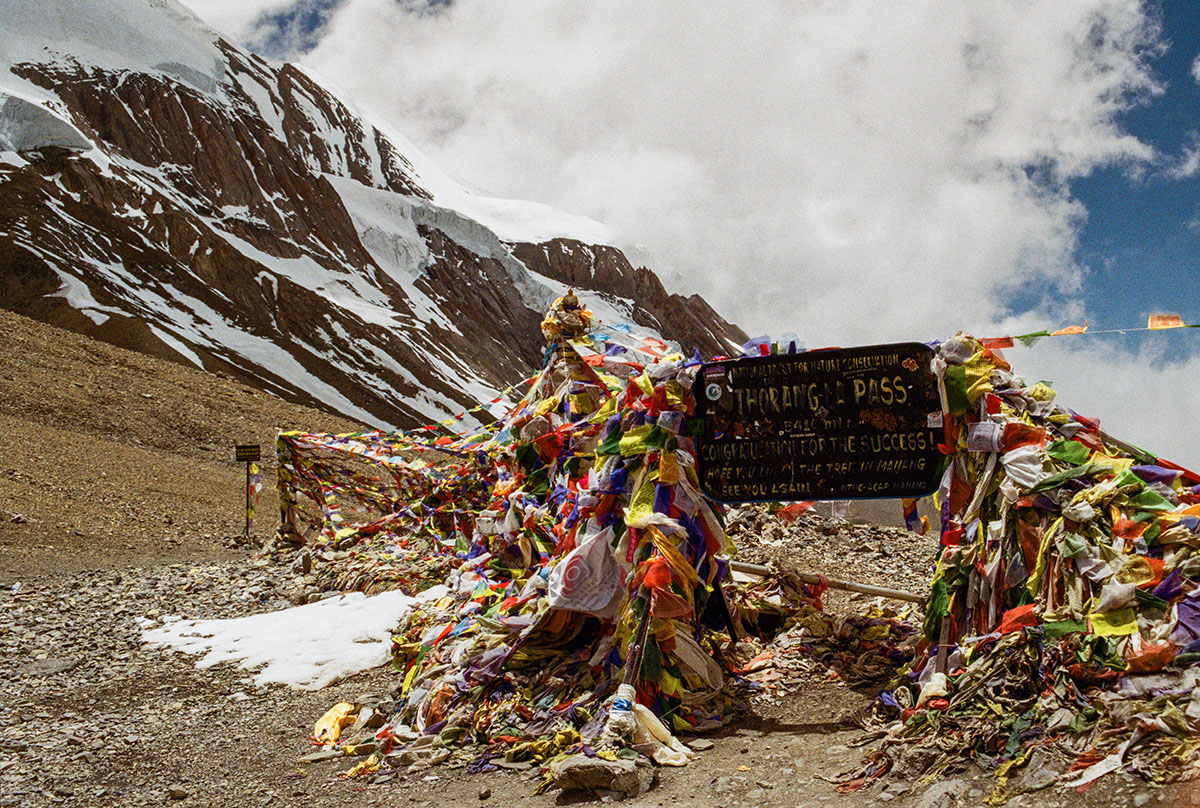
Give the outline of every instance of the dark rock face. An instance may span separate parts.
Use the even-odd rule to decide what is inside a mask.
[[[585,244],[576,240],[559,238],[540,244],[512,244],[513,255],[531,270],[577,288],[607,291],[637,301],[632,317],[636,324],[656,330],[681,344],[685,350],[698,348],[705,357],[726,354],[733,349],[729,342],[744,343],[747,337],[741,330],[727,323],[698,294],[687,297],[667,293],[657,276],[645,267],[634,268],[620,250],[610,246]]]
[[[218,39],[225,77],[210,92],[166,74],[111,70],[70,60],[18,64],[12,73],[58,97],[59,113],[96,146],[89,152],[51,146],[23,151],[20,161],[0,164],[0,306],[111,343],[225,373],[294,401],[313,404],[369,422],[413,426],[459,411],[531,374],[541,362],[540,317],[555,292],[540,276],[608,300],[631,301],[632,320],[708,357],[746,338],[697,296],[670,295],[649,269],[633,268],[618,249],[560,238],[543,244],[505,243],[479,223],[439,206],[405,155],[383,134],[293,65],[277,68]]]

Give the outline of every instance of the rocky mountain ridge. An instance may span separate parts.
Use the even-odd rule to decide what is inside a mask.
[[[172,0],[46,0],[0,0],[0,16],[16,21],[0,38],[0,306],[115,344],[235,377],[286,398],[382,426],[428,423],[492,398],[540,366],[542,345],[538,324],[549,303],[571,286],[606,325],[630,323],[706,355],[724,353],[746,337],[701,299],[669,294],[649,269],[634,269],[618,249],[597,243],[606,233],[600,225],[535,204],[485,198],[465,192],[398,135],[356,111],[300,66],[274,64],[231,45]]]

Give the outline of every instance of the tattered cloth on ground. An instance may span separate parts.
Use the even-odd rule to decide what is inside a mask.
[[[685,764],[689,755],[671,735],[720,726],[734,714],[728,673],[746,662],[729,641],[730,608],[737,614],[739,595],[720,593],[730,552],[718,506],[700,493],[688,420],[693,411],[692,382],[700,357],[687,358],[659,342],[590,330],[590,315],[568,294],[549,313],[542,329],[552,341],[544,368],[509,415],[484,430],[446,438],[375,432],[341,436],[283,433],[278,440],[282,538],[305,543],[329,560],[313,571],[331,589],[418,591],[434,584],[448,583],[452,594],[410,613],[394,635],[394,665],[404,675],[386,717],[378,716],[345,743],[374,753],[353,772],[361,775],[410,764],[407,752],[430,738],[476,770],[513,762],[541,763],[566,753],[636,757],[639,750],[661,763]],[[629,744],[599,742],[641,620],[650,621],[635,681],[637,727]],[[748,598],[791,612],[816,599],[803,583],[773,590],[769,581],[742,600],[746,615],[756,610]]]
[[[1200,776],[1200,646],[1200,480],[1186,470],[1105,435],[1095,421],[1054,405],[1055,392],[1044,383],[1028,385],[1015,375],[998,350],[960,335],[940,346],[933,369],[943,383],[948,462],[939,493],[942,548],[932,583],[920,654],[910,670],[879,695],[875,719],[884,737],[865,769],[850,774],[847,785],[884,774],[900,756],[924,762],[916,768],[933,777],[968,756],[997,775],[994,805],[1010,797],[1008,782],[1041,746],[1052,747],[1074,761],[1058,783],[1082,787],[1119,768],[1158,783]]]

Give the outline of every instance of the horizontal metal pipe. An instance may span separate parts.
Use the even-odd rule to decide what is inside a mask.
[[[854,582],[825,576],[825,583],[830,588],[861,593],[868,595],[922,604],[927,600],[924,596],[893,589]],[[765,566],[734,560],[730,560],[730,566],[733,570],[760,576],[766,576],[772,574],[771,568]],[[804,583],[815,584],[819,582],[822,577],[815,574],[792,570]]]

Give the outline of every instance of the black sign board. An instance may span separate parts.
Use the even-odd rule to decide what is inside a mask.
[[[235,460],[239,462],[244,462],[257,461],[261,459],[261,450],[259,445],[254,444],[248,445],[236,445],[235,450]]]
[[[896,497],[914,497],[929,494],[937,488],[941,458],[942,415],[935,377],[930,369],[932,350],[919,342],[894,344],[726,360],[703,365],[696,378],[694,391],[700,425],[697,441],[700,484],[705,493],[716,500],[729,502]]]

